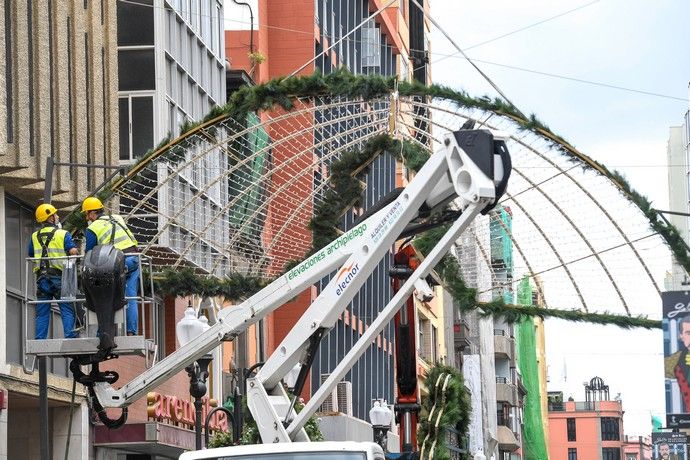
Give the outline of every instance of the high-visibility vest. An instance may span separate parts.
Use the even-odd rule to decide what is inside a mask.
[[[138,245],[137,241],[127,226],[123,218],[118,215],[100,216],[87,227],[95,234],[99,245],[112,245],[117,249],[122,250]]]
[[[65,259],[50,259],[58,257],[65,257],[68,255],[65,249],[65,238],[68,231],[52,226],[45,226],[32,234],[32,241],[34,252],[34,257],[38,258],[40,262],[35,265],[34,272],[38,272],[42,268],[50,268],[62,271],[64,265]],[[46,259],[41,261],[45,257]]]

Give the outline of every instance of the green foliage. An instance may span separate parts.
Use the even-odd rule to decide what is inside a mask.
[[[227,104],[213,108],[201,123],[186,123],[181,128],[184,133],[219,117],[231,118],[243,123],[249,113],[277,108],[291,110],[296,99],[320,96],[340,96],[367,100],[388,95],[397,88],[395,79],[378,76],[354,76],[342,68],[325,76],[317,72],[308,76],[276,78],[262,85],[242,88],[233,94]],[[501,99],[486,96],[472,97],[465,92],[438,85],[427,86],[417,81],[396,83],[399,95],[446,99],[461,107],[484,110],[510,118],[522,131],[529,131],[541,136],[568,158],[581,160],[585,167],[594,169],[612,180],[619,188],[648,218],[653,229],[663,237],[679,262],[686,270],[690,270],[690,259],[677,229],[660,220],[648,199],[631,188],[622,176],[582,154],[565,140],[553,132],[533,114],[526,116],[515,107]],[[330,189],[326,191],[325,203],[315,210],[315,215],[309,224],[313,237],[312,252],[336,238],[340,215],[360,197],[362,192],[360,183],[354,176],[355,172],[366,172],[366,165],[384,150],[393,154],[413,171],[419,170],[429,156],[425,148],[409,142],[395,140],[384,134],[371,139],[362,149],[348,152],[331,165]],[[467,310],[479,307],[484,313],[502,316],[509,321],[517,321],[529,316],[551,317],[602,324],[615,324],[621,327],[659,328],[658,322],[641,317],[629,318],[607,313],[592,314],[575,311],[531,308],[527,310],[500,302],[476,303],[476,292],[465,285],[461,278],[457,260],[446,255],[437,268],[446,285],[462,308]],[[251,281],[232,277],[228,280],[208,282],[184,276],[181,290],[174,287],[174,282],[180,280],[180,274],[169,273],[171,282],[162,281],[162,287],[172,293],[179,292],[194,293],[209,292],[233,298],[251,293],[260,284],[258,280]],[[148,152],[140,161],[149,161],[157,155],[170,155],[182,159],[178,144],[169,145],[167,137],[155,148]],[[67,226],[74,229],[84,228],[83,216],[73,213],[67,219]],[[126,180],[133,180],[139,167],[135,166]],[[415,245],[422,245],[423,237],[416,240]],[[117,181],[112,188],[117,188],[124,181]]]
[[[216,431],[212,436],[209,441],[209,443],[207,447],[212,448],[231,446],[234,445],[232,437],[232,433],[229,431]]]
[[[221,279],[207,275],[196,274],[192,268],[169,268],[154,276],[156,292],[160,294],[175,297],[185,297],[193,295],[204,297],[221,297],[230,301],[243,300],[258,291],[266,285],[266,281],[257,277],[246,276],[238,273],[231,273],[225,278]]]
[[[464,437],[468,433],[471,408],[468,392],[465,388],[462,374],[456,369],[449,366],[437,364],[430,369],[424,379],[424,384],[428,391],[428,396],[422,398],[422,409],[420,414],[417,438],[423,458],[432,458],[436,460],[447,460],[451,458],[446,442],[446,427],[455,427]]]
[[[382,152],[389,152],[411,169],[416,171],[428,160],[429,154],[424,148],[406,141],[400,141],[387,134],[380,134],[369,139],[363,146],[361,150],[352,149],[342,154],[339,159],[330,164],[329,182],[331,187],[326,190],[323,201],[314,211],[314,216],[309,223],[309,228],[312,232],[312,253],[324,247],[338,236],[338,226],[340,222],[340,217],[351,207],[360,201],[363,189],[359,178],[365,175],[368,171],[368,167]]]
[[[261,443],[260,436],[256,423],[248,409],[246,399],[244,396],[243,401],[243,411],[244,423],[240,440],[240,444],[243,445],[257,444]],[[318,420],[312,415],[305,424],[304,429],[311,442],[325,441],[318,425]],[[295,410],[298,414],[304,408],[303,404],[297,402],[295,405]]]

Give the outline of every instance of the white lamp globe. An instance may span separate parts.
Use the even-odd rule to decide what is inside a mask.
[[[180,346],[184,346],[204,331],[204,323],[199,320],[193,307],[190,304],[185,311],[184,316],[176,325],[176,334]]]

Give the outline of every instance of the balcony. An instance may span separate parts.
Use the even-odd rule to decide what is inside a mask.
[[[508,404],[514,407],[517,407],[519,402],[517,385],[513,384],[508,378],[504,377],[496,377],[496,398],[497,402],[503,402]]]
[[[512,360],[514,356],[513,351],[514,339],[508,336],[506,331],[502,329],[494,329],[494,348],[495,356],[501,358]]]
[[[596,412],[606,411],[617,412],[622,412],[622,406],[620,401],[575,401],[557,402],[553,401],[548,403],[548,412]]]
[[[461,351],[470,346],[471,345],[470,336],[470,332],[469,325],[463,320],[454,323],[454,343],[457,350]]]
[[[520,444],[515,434],[511,428],[511,421],[509,417],[499,412],[497,415],[497,436],[499,444],[499,448],[506,451],[513,452],[520,448]]]

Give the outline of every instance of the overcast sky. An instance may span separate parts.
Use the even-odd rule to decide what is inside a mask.
[[[524,113],[534,113],[554,131],[593,158],[624,173],[633,187],[649,197],[657,208],[666,209],[668,204],[666,148],[669,126],[680,125],[688,106],[688,84],[690,77],[690,6],[686,0],[592,0],[570,1],[523,0],[461,1],[431,0],[431,14],[472,59],[670,96],[683,100],[648,95],[550,77],[480,62],[475,62]],[[651,431],[650,414],[664,414],[662,340],[661,331],[623,331],[618,328],[570,324],[550,319],[547,323],[547,355],[550,379],[549,390],[561,390],[579,400],[584,400],[583,382],[598,374],[610,385],[612,398],[619,392],[623,399],[626,434],[645,434]],[[472,95],[497,94],[463,58],[443,58],[456,50],[434,27],[431,39],[433,81],[466,90]],[[578,10],[528,29],[477,47],[472,46],[582,6]],[[650,307],[650,313],[660,316],[661,302]]]

